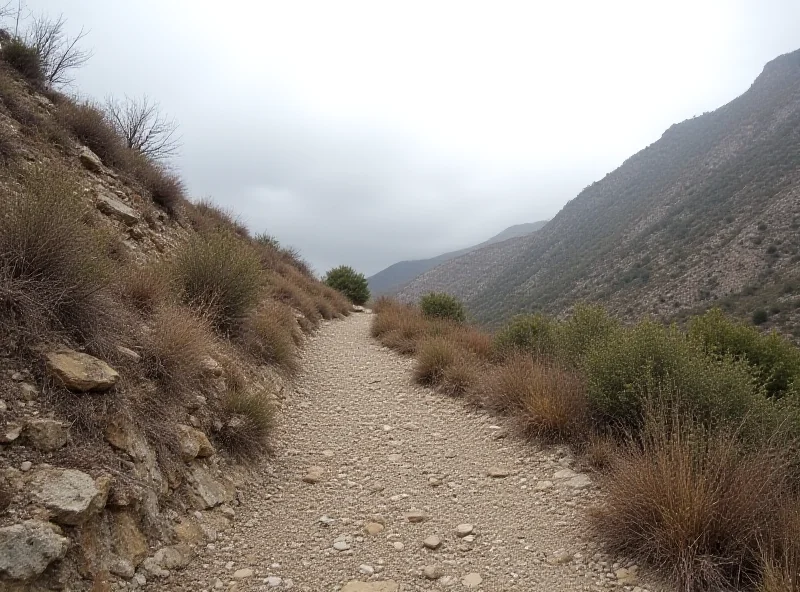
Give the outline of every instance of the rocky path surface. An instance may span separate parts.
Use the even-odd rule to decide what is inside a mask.
[[[566,450],[540,450],[509,435],[493,417],[472,411],[462,403],[411,383],[412,361],[385,349],[369,337],[370,314],[357,314],[346,320],[327,323],[307,345],[295,392],[289,395],[277,433],[275,458],[248,486],[231,526],[198,552],[198,558],[168,585],[170,590],[271,590],[396,592],[439,589],[505,591],[647,590],[637,580],[635,567],[598,554],[585,529],[583,513],[598,494],[589,476],[573,472],[573,462]]]

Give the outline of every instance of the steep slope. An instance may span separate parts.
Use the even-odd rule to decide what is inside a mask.
[[[393,292],[423,273],[449,260],[486,246],[533,233],[543,227],[547,221],[540,221],[532,223],[525,223],[511,226],[486,241],[479,244],[443,254],[429,259],[402,261],[394,264],[368,278],[370,291],[374,295],[386,294]]]
[[[472,252],[447,262],[420,276],[403,289],[401,297],[411,300],[430,290],[445,290],[462,298],[480,320],[493,324],[517,312],[535,310],[560,313],[579,300],[602,301],[620,316],[630,318],[648,313],[669,319],[686,311],[718,304],[744,317],[765,306],[771,325],[797,332],[798,280],[800,253],[800,50],[772,60],[746,93],[719,109],[670,127],[658,141],[639,152],[607,176],[584,190],[538,233]]]

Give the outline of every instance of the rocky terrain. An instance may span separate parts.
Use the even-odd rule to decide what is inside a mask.
[[[225,507],[226,529],[212,521],[215,536],[210,540],[197,536],[197,559],[184,570],[147,578],[159,590],[281,590],[371,592],[453,589],[543,591],[613,590],[655,590],[630,562],[606,556],[588,534],[583,515],[602,494],[593,475],[583,472],[567,448],[541,448],[519,439],[493,417],[413,383],[410,371],[413,361],[385,349],[369,338],[370,313],[326,324],[303,351],[303,369],[292,392],[286,398],[272,463],[244,481],[240,505]],[[210,519],[205,511],[196,513],[197,527],[207,528]]]
[[[402,261],[394,264],[368,278],[370,291],[375,296],[390,294],[402,290],[403,286],[425,272],[445,262],[471,252],[515,238],[528,235],[539,230],[545,225],[546,221],[520,224],[509,227],[491,238],[477,245],[450,252],[431,258],[419,260]]]
[[[516,312],[539,310],[560,315],[580,300],[602,302],[618,316],[631,320],[648,314],[669,320],[716,305],[747,319],[758,311],[766,325],[800,336],[800,267],[800,152],[800,51],[772,60],[746,93],[721,108],[672,126],[658,141],[639,152],[601,180],[586,188],[538,233],[470,252],[433,268],[406,285],[398,295],[410,301],[429,291],[444,291],[460,297],[479,320],[495,325]]]

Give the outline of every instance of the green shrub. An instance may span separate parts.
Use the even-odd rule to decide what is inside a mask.
[[[569,318],[556,326],[555,336],[557,355],[565,364],[581,367],[587,354],[595,344],[607,339],[619,329],[619,324],[615,319],[611,318],[603,307],[583,304],[578,304]]]
[[[514,351],[522,351],[538,355],[552,355],[555,351],[555,323],[545,316],[538,313],[534,314],[520,315],[514,318],[495,335],[493,345],[497,353],[503,357]]]
[[[765,323],[769,319],[768,312],[764,309],[758,309],[753,312],[752,317],[752,321],[754,325],[761,325]]]
[[[12,38],[11,40],[3,42],[0,52],[0,57],[29,81],[35,84],[40,85],[45,82],[45,74],[43,64],[39,53],[36,48],[28,45],[19,38]]]
[[[355,305],[362,305],[369,299],[370,295],[367,281],[364,275],[355,271],[352,267],[342,265],[328,271],[324,279],[325,284],[339,291],[349,298]]]
[[[262,285],[262,277],[259,257],[250,245],[228,233],[213,232],[196,236],[178,254],[175,265],[175,281],[184,302],[208,315],[217,329],[228,330],[244,318],[257,305]]]
[[[692,319],[689,326],[689,335],[698,341],[708,351],[717,355],[730,355],[744,358],[751,365],[760,384],[764,385],[768,395],[777,398],[785,395],[796,384],[800,385],[800,350],[790,342],[775,332],[764,334],[752,327],[727,319],[719,309],[713,309],[702,315]]]
[[[423,314],[427,317],[445,319],[457,322],[465,322],[466,316],[463,304],[456,297],[443,293],[437,293],[433,292],[422,297],[420,301],[420,306]]]
[[[586,366],[590,404],[596,421],[606,424],[634,427],[639,425],[644,402],[651,398],[666,399],[687,409],[707,423],[742,420],[758,406],[760,392],[756,388],[747,364],[729,357],[711,357],[674,327],[668,328],[652,321],[645,321],[628,330],[618,332],[594,346],[587,355]]]

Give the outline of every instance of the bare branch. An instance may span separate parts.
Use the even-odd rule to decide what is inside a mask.
[[[146,95],[140,98],[131,98],[126,96],[124,101],[120,101],[112,97],[106,99],[105,110],[110,120],[119,134],[123,137],[128,147],[156,160],[164,160],[176,155],[181,147],[180,139],[177,135],[178,126],[177,122],[161,113],[159,103],[150,100]]]
[[[89,33],[82,28],[76,36],[71,38],[65,32],[66,19],[61,15],[54,20],[44,15],[33,17],[24,39],[25,43],[36,50],[40,57],[43,70],[45,83],[51,86],[62,86],[72,83],[71,71],[81,67],[92,57],[92,52],[81,48],[79,44]]]

